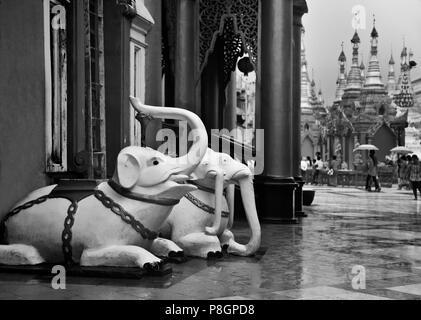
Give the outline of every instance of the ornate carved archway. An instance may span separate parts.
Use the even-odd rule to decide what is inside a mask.
[[[199,0],[199,43],[200,73],[204,70],[210,54],[214,51],[216,41],[219,36],[223,36],[224,46],[224,65],[225,85],[229,80],[231,72],[235,71],[237,59],[247,52],[254,67],[257,70],[258,34],[259,0]]]

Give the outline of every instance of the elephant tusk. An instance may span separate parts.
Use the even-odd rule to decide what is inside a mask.
[[[206,227],[205,229],[207,234],[212,235],[217,235],[221,234],[223,230],[221,220],[222,222],[221,216],[222,218],[222,206],[223,190],[224,176],[222,172],[216,172],[215,187],[215,218],[212,227]]]

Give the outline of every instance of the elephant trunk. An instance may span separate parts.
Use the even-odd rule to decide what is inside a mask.
[[[150,116],[154,118],[167,119],[172,119],[184,121],[187,121],[192,131],[193,139],[193,143],[188,153],[181,157],[174,159],[179,170],[178,173],[188,175],[192,173],[206,153],[208,146],[208,137],[206,129],[203,124],[202,120],[195,114],[187,110],[178,108],[158,107],[145,105],[141,103],[139,99],[130,96],[131,103],[135,110],[142,115]]]
[[[230,241],[228,251],[230,253],[242,256],[249,256],[255,253],[259,249],[261,241],[261,229],[257,214],[254,192],[253,180],[251,175],[245,178],[244,178],[239,181],[241,192],[242,200],[246,215],[251,231],[251,237],[248,243],[245,245],[240,244],[232,240]]]

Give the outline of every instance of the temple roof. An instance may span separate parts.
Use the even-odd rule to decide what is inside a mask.
[[[368,66],[365,80],[364,85],[364,89],[375,89],[383,91],[384,89],[384,85],[381,78],[381,74],[380,65],[379,61],[377,57],[378,51],[378,46],[377,39],[378,35],[377,31],[374,25],[375,21],[374,19],[373,26],[373,30],[371,34],[372,39],[371,42],[371,55]],[[385,92],[379,92],[380,95]]]
[[[338,60],[340,62],[340,66],[338,78],[336,82],[336,84],[335,101],[339,101],[341,100],[344,93],[344,89],[346,88],[347,82],[345,72],[345,67],[346,57],[343,48],[343,41],[341,45],[342,49]]]
[[[360,39],[356,30],[351,41],[353,44],[352,60],[352,64],[347,78],[347,84],[345,90],[344,88],[345,93],[346,97],[349,94],[355,94],[359,95],[361,88],[361,83],[362,81],[361,76],[361,72],[358,59],[359,54],[358,52]]]
[[[356,43],[360,43],[360,39],[358,34],[356,30],[353,37],[351,40],[351,42],[355,44]]]
[[[406,57],[407,55],[407,48],[408,47],[404,46],[401,53],[401,57]]]
[[[393,56],[392,53],[389,61],[389,65],[394,65],[395,63],[394,58],[393,60]]]
[[[346,56],[343,50],[343,48],[338,59],[338,61],[342,62],[346,62]]]
[[[372,38],[377,38],[378,37],[378,33],[374,25],[371,33],[372,34],[370,34]]]

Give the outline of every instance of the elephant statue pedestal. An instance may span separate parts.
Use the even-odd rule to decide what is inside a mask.
[[[148,270],[131,267],[82,267],[77,265],[73,266],[66,266],[66,276],[75,277],[87,277],[104,278],[127,279],[141,279],[147,276],[165,276],[172,273],[172,267],[168,264],[162,264],[159,270]],[[43,264],[39,265],[19,266],[4,265],[0,265],[0,273],[19,274],[27,274],[45,276],[51,276],[54,264]]]

